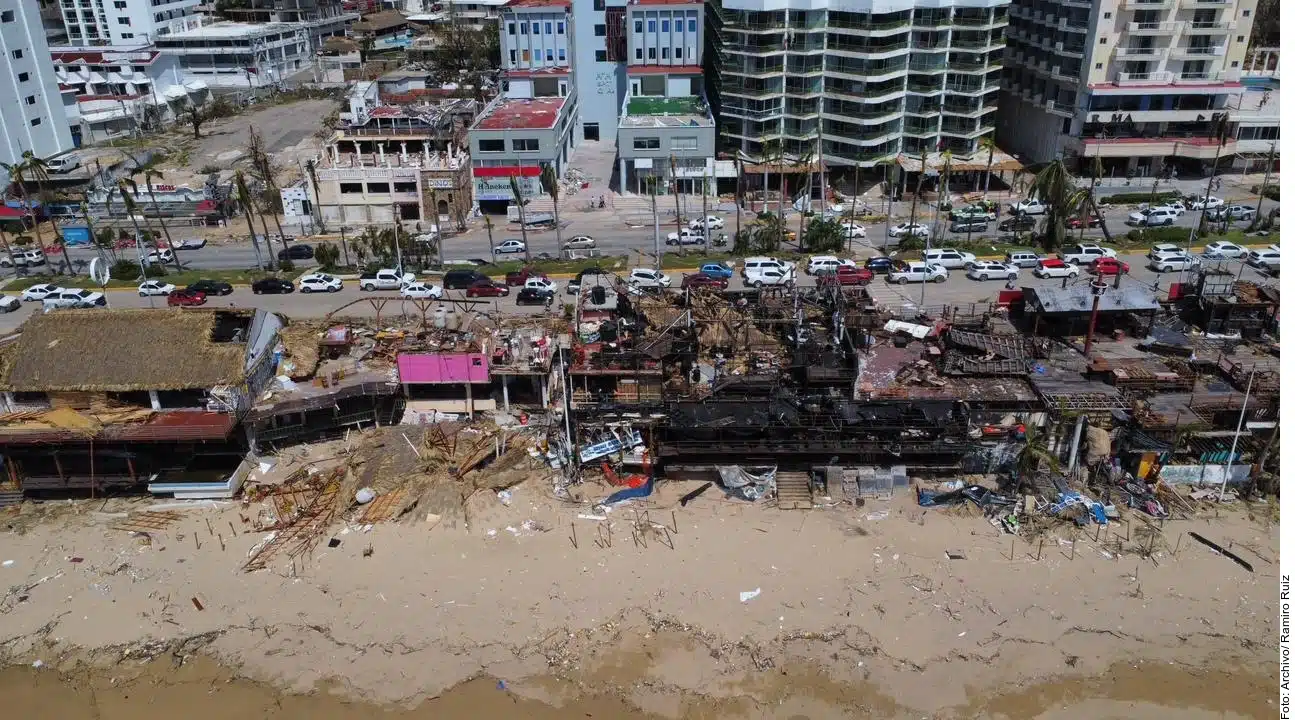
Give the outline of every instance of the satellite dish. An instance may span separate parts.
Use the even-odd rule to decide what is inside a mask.
[[[105,288],[110,279],[110,270],[106,262],[101,258],[96,257],[91,260],[89,267],[89,277],[102,288]]]

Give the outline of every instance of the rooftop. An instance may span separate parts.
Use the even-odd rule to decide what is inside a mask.
[[[407,25],[406,17],[397,10],[384,10],[379,12],[367,15],[351,25],[351,31],[356,32],[379,32]]]
[[[245,342],[216,342],[212,337],[222,319],[232,315],[228,311],[177,309],[112,309],[68,310],[34,315],[22,327],[20,337],[0,352],[0,386],[17,391],[80,391],[123,392],[153,390],[205,389],[242,380],[245,371]]]
[[[627,5],[633,6],[636,5],[649,6],[672,5],[697,5],[699,6],[704,4],[704,0],[627,0]]]
[[[472,130],[546,129],[554,127],[562,108],[567,100],[564,96],[549,98],[519,99],[507,99],[487,109],[477,120]]]
[[[683,75],[701,75],[703,72],[703,67],[696,65],[660,65],[651,64],[647,65],[630,65],[627,69],[627,74],[634,75],[666,74]]]
[[[188,30],[172,33],[159,38],[159,41],[194,39],[224,39],[254,37],[284,32],[292,32],[305,27],[300,23],[255,23],[233,22],[217,22]]]
[[[51,48],[51,58],[54,63],[71,64],[80,63],[94,65],[133,64],[151,64],[161,54],[149,46],[143,46],[138,48],[115,50],[110,50],[83,48]]]
[[[570,0],[509,0],[503,6],[514,9],[543,8],[570,8]]]
[[[710,127],[714,124],[705,101],[698,96],[674,97],[639,97],[627,97],[620,123],[620,127],[680,127],[685,126]]]

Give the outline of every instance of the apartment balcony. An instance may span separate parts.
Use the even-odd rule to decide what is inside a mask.
[[[833,32],[844,34],[873,37],[896,34],[907,32],[915,26],[907,20],[900,20],[884,23],[868,23],[846,22],[838,20],[829,21],[828,29]]]
[[[1126,10],[1132,11],[1141,10],[1158,10],[1167,9],[1173,4],[1173,0],[1123,0],[1121,6]]]
[[[1083,46],[1069,46],[1060,40],[1054,43],[1053,52],[1063,56],[1080,59],[1084,58],[1085,50]]]
[[[908,74],[942,74],[948,71],[949,67],[949,63],[945,61],[938,61],[936,62],[910,62],[908,69]]]
[[[997,88],[999,83],[995,82],[991,85],[987,83],[982,84],[947,83],[944,89],[946,94],[954,94],[972,96],[978,96]]]
[[[893,43],[875,44],[835,42],[828,44],[827,49],[828,53],[839,53],[845,56],[864,59],[883,59],[907,55],[910,47],[907,41]]]
[[[781,116],[783,112],[782,109],[777,107],[769,109],[756,110],[747,108],[741,105],[733,104],[726,104],[721,107],[720,111],[722,116],[738,118],[755,121],[763,121],[775,119]]]
[[[1045,111],[1050,114],[1065,118],[1070,118],[1074,117],[1076,110],[1076,106],[1072,104],[1067,104],[1059,103],[1055,100],[1051,99],[1046,101],[1045,106]]]
[[[910,81],[907,86],[906,90],[908,94],[912,95],[929,96],[939,94],[943,92],[943,85],[941,82],[927,83],[917,83]]]
[[[1060,0],[1059,4],[1063,7],[1086,10],[1090,10],[1092,6],[1092,0]]]
[[[1145,61],[1164,59],[1168,53],[1168,48],[1164,47],[1138,48],[1139,47],[1117,47],[1115,50],[1115,55],[1117,59],[1130,61]]]
[[[805,118],[811,119],[819,116],[821,111],[817,100],[807,101],[789,101],[785,103],[782,111],[782,115],[798,119]]]
[[[939,122],[931,123],[906,123],[904,127],[904,134],[913,137],[927,137],[935,135],[939,133]]]
[[[904,131],[901,125],[895,127],[848,137],[824,131],[823,135],[824,141],[834,141],[839,143],[872,146],[899,139]]]
[[[976,118],[991,113],[996,109],[996,105],[990,104],[980,104],[946,103],[944,107],[944,114],[948,116],[954,116]]]
[[[782,88],[775,85],[730,83],[724,83],[721,87],[721,94],[726,95],[731,95],[753,99],[774,98],[782,96]]]
[[[781,75],[784,69],[781,60],[771,63],[744,62],[741,58],[727,58],[720,65],[721,71],[728,74],[750,77],[771,77]]]
[[[1224,56],[1227,49],[1223,46],[1176,46],[1170,50],[1170,57],[1186,59],[1203,59],[1220,58]]]
[[[784,94],[790,97],[805,97],[803,98],[816,97],[822,93],[822,88],[821,84],[802,85],[792,84],[789,83],[785,89]]]
[[[947,17],[934,18],[926,16],[915,16],[912,21],[911,25],[913,29],[935,30],[947,28],[952,26],[953,22],[951,18]]]
[[[782,41],[772,42],[750,43],[727,41],[724,44],[724,53],[729,54],[735,54],[747,56],[760,57],[782,54],[784,50]]]
[[[950,47],[950,41],[947,36],[935,41],[913,41],[909,47],[914,52],[940,52],[947,51]]]
[[[841,123],[848,123],[853,125],[874,126],[883,125],[901,120],[904,114],[902,107],[897,108],[890,108],[883,112],[868,112],[852,113],[845,115],[825,109],[822,114],[823,119]]]
[[[1151,72],[1149,73],[1118,73],[1116,80],[1116,84],[1120,86],[1155,85],[1164,85],[1173,82],[1173,74],[1168,72]]]
[[[1128,22],[1125,27],[1125,33],[1136,35],[1172,35],[1178,32],[1182,29],[1183,22],[1178,22],[1160,21],[1162,22],[1148,23]]]
[[[941,104],[937,101],[932,102],[925,102],[915,107],[905,109],[905,115],[912,117],[919,117],[923,118],[930,117],[938,117],[941,113]]]
[[[1004,39],[996,39],[988,36],[982,39],[953,39],[950,44],[951,48],[959,50],[981,52],[987,52],[996,47],[1005,44]]]
[[[1229,78],[1226,74],[1219,72],[1205,72],[1187,73],[1183,72],[1176,75],[1173,79],[1174,84],[1179,85],[1206,85],[1224,82],[1235,78]]]
[[[957,137],[970,138],[992,131],[993,127],[992,123],[982,125],[977,123],[951,123],[946,121],[941,128],[941,135],[949,135]]]
[[[1181,0],[1179,3],[1179,9],[1222,9],[1234,3],[1233,0]]]
[[[1195,22],[1187,21],[1183,30],[1183,34],[1196,35],[1208,35],[1229,33],[1235,30],[1237,26],[1236,21],[1218,22]]]
[[[966,28],[989,29],[995,26],[995,18],[991,15],[959,15],[955,13],[951,23],[955,27]]]

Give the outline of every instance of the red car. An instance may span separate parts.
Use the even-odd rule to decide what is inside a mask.
[[[500,297],[509,295],[510,291],[508,285],[500,284],[486,279],[482,279],[477,281],[468,287],[465,292],[466,297],[470,298],[477,297]]]
[[[835,273],[821,276],[817,279],[817,284],[821,287],[832,285],[849,286],[858,286],[867,284],[873,279],[874,274],[869,268],[843,265],[836,268]]]
[[[692,288],[705,288],[723,291],[727,289],[728,285],[727,280],[711,277],[698,272],[694,274],[686,275],[682,280],[681,287],[685,289]]]
[[[1096,228],[1100,226],[1100,219],[1095,216],[1090,217],[1073,217],[1067,220],[1066,226],[1071,229],[1078,229],[1082,227],[1091,228]]]
[[[538,271],[533,266],[527,266],[518,271],[507,273],[505,280],[506,284],[510,286],[521,286],[525,284],[527,280],[533,277],[548,278],[545,274]]]
[[[169,306],[199,306],[205,304],[207,297],[204,292],[185,289],[177,289],[169,294],[167,300]]]
[[[1129,273],[1129,265],[1114,258],[1106,257],[1098,259],[1092,263],[1091,272],[1099,276],[1125,274]]]

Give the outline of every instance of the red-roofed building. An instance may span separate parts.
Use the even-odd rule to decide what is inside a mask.
[[[538,179],[544,167],[552,165],[561,177],[566,168],[570,151],[575,148],[574,126],[577,108],[574,96],[562,97],[513,98],[500,96],[480,114],[469,132],[475,197],[484,212],[503,214],[512,200],[511,177],[518,180],[523,197],[539,197],[543,192]]]

